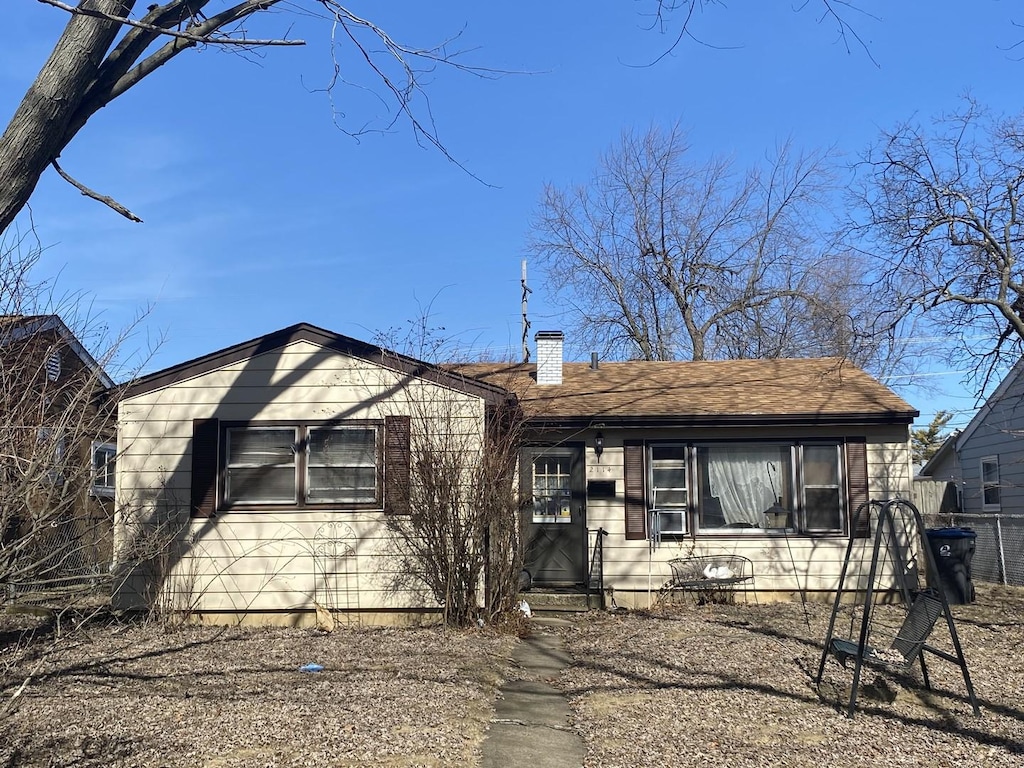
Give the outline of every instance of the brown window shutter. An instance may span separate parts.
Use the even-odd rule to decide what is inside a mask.
[[[853,518],[862,505],[869,501],[869,493],[866,442],[865,438],[848,438],[846,442],[846,454],[849,497],[849,513],[852,525]],[[861,538],[870,537],[870,508],[864,508],[856,521],[856,527],[852,534],[856,537]]]
[[[217,496],[219,423],[219,419],[195,419],[193,423],[191,481],[191,503],[190,508],[191,516],[207,518],[214,516],[216,512]]]
[[[411,444],[411,418],[407,416],[385,416],[384,479],[384,511],[390,514],[408,514],[410,510]]]
[[[625,526],[625,539],[630,540],[641,540],[646,538],[646,521],[647,513],[645,496],[644,449],[642,442],[626,441],[624,445]]]

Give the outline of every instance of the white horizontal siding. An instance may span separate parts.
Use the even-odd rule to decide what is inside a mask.
[[[424,595],[401,588],[399,565],[382,511],[283,510],[276,512],[225,511],[212,520],[189,519],[193,420],[212,418],[228,421],[278,420],[294,424],[338,418],[380,420],[389,415],[411,415],[413,420],[413,450],[423,433],[435,437],[434,450],[462,452],[479,449],[483,426],[483,400],[428,381],[413,380],[397,372],[303,342],[122,401],[119,411],[118,501],[121,508],[118,548],[126,556],[135,546],[138,520],[176,521],[186,526],[180,558],[171,560],[168,586],[174,601],[200,611],[263,611],[311,609],[316,601],[328,607],[367,610],[386,608],[435,607]],[[324,559],[324,547],[351,547],[352,553],[330,568]],[[344,529],[345,537],[330,542],[322,536]]]
[[[849,540],[846,536],[817,537],[746,534],[732,537],[709,535],[677,540],[666,539],[652,552],[647,541],[626,541],[625,536],[623,453],[620,446],[605,449],[599,464],[588,455],[588,479],[615,480],[618,496],[613,500],[590,500],[587,506],[587,526],[591,529],[602,527],[609,532],[603,543],[605,585],[618,590],[647,590],[650,583],[656,591],[670,576],[669,560],[690,555],[711,554],[736,554],[750,558],[755,578],[747,585],[753,589],[784,592],[813,591],[831,591],[837,588]],[[877,500],[910,497],[911,479],[906,427],[881,430],[869,437],[867,454],[870,497]],[[855,542],[846,589],[862,587],[871,556],[872,539],[860,539]],[[878,584],[895,586],[895,574],[887,560],[880,566]],[[910,553],[917,553],[916,539],[910,547]]]
[[[428,606],[424,596],[405,589],[383,515],[278,514],[226,513],[214,522],[192,521],[189,533],[194,542],[181,562],[175,565],[172,583],[176,589],[191,596],[194,609],[206,611],[236,610],[263,611],[287,609],[312,609],[316,603],[328,609],[367,610],[389,607]]]

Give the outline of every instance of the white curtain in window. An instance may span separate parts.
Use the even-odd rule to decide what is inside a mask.
[[[782,477],[785,465],[782,446],[714,446],[707,451],[710,493],[719,499],[726,525],[746,523],[753,527],[763,527],[765,523],[764,512],[774,504],[783,493]]]

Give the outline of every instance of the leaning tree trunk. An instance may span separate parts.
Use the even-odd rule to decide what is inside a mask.
[[[118,22],[76,14],[71,16],[66,29],[19,106],[0,141],[0,233],[9,226],[28,201],[41,175],[74,136],[69,127],[98,72],[121,27]],[[136,0],[87,0],[88,8],[119,17],[127,16]]]

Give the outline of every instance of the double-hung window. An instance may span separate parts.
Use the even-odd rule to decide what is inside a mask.
[[[652,445],[650,450],[652,511],[650,527],[658,534],[681,534],[687,531],[688,497],[687,445]]]
[[[91,492],[93,496],[112,497],[115,492],[116,464],[116,455],[117,451],[116,444],[105,442],[93,442],[91,450],[92,482]]]
[[[231,426],[226,427],[224,498],[226,505],[318,506],[375,506],[381,503],[380,480],[380,430],[377,424],[360,423],[340,426],[301,425]]]
[[[377,499],[377,430],[370,426],[309,429],[308,433],[306,457],[306,498],[311,503],[373,504]]]
[[[840,446],[832,444],[814,445],[800,445],[803,493],[802,508],[803,513],[802,528],[807,531],[826,532],[841,531],[843,527],[844,494],[841,472],[841,455]]]
[[[981,474],[982,508],[986,511],[998,511],[1000,507],[1000,486],[998,456],[989,456],[981,459],[980,474]]]

